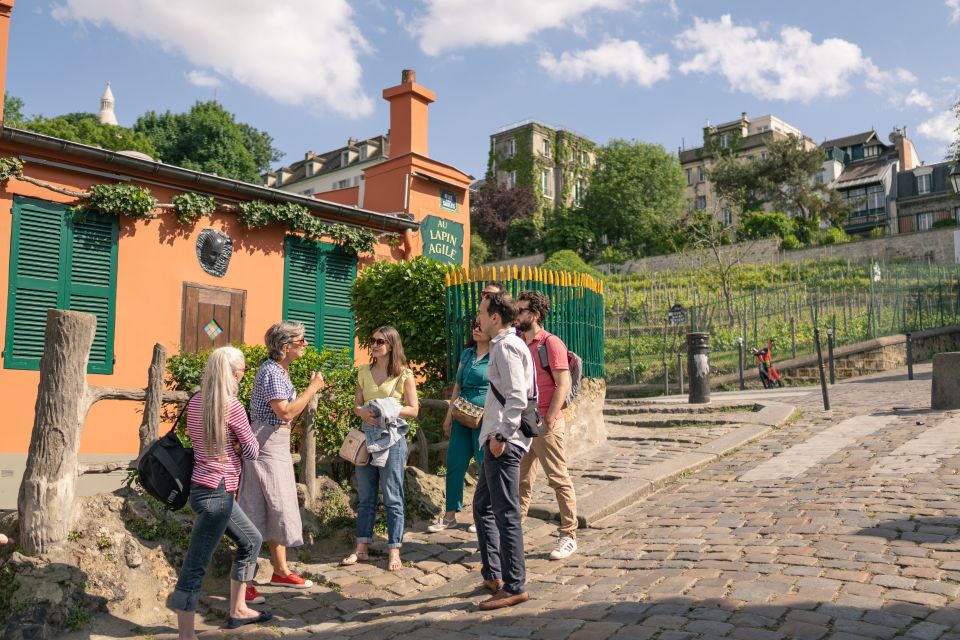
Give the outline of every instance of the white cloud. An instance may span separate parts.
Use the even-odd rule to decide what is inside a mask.
[[[594,49],[562,53],[559,59],[551,53],[543,53],[538,62],[552,76],[561,80],[581,80],[589,76],[604,78],[611,76],[618,77],[622,83],[633,82],[641,86],[648,87],[660,80],[668,78],[670,65],[668,55],[662,54],[650,57],[638,42],[610,39]]]
[[[951,22],[960,22],[960,0],[946,0],[946,5],[951,11]]]
[[[933,102],[929,95],[926,93],[917,89],[912,89],[910,93],[905,100],[906,106],[915,106],[923,108],[933,112]]]
[[[195,86],[205,88],[215,88],[221,86],[221,82],[220,79],[204,71],[195,69],[185,74],[185,77],[189,83]]]
[[[958,121],[953,111],[947,110],[939,113],[927,120],[923,122],[917,127],[917,131],[920,136],[944,143],[950,143],[955,140]]]
[[[368,115],[373,109],[373,102],[361,87],[362,69],[357,57],[372,50],[354,22],[352,9],[346,0],[288,0],[270,3],[241,0],[61,0],[52,13],[58,20],[111,26],[135,39],[152,41],[168,51],[180,54],[201,70],[207,69],[286,104],[322,106],[348,116]]]
[[[576,28],[580,17],[593,10],[624,10],[641,3],[645,0],[425,0],[426,13],[414,18],[406,27],[419,40],[420,48],[429,55],[437,55],[446,51],[474,46],[498,46],[524,43],[537,31],[554,28]]]
[[[895,98],[902,90],[902,84],[916,82],[914,76],[904,69],[880,70],[856,44],[837,38],[828,38],[819,43],[814,42],[810,32],[794,27],[786,26],[781,29],[779,39],[765,39],[759,36],[756,28],[735,25],[728,14],[716,22],[695,18],[695,25],[675,38],[675,46],[681,50],[693,52],[693,57],[679,65],[681,73],[718,73],[725,77],[733,90],[749,93],[764,99],[807,102],[822,96],[840,96],[850,91],[853,79],[861,77],[869,90]]]

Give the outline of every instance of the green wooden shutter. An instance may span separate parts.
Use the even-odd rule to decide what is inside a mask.
[[[65,205],[27,198],[16,197],[14,201],[10,272],[4,366],[13,369],[38,369],[43,350],[47,308],[57,308],[88,312],[97,316],[97,327],[88,367],[88,373],[113,373],[113,360],[117,259],[119,225],[116,217],[88,213],[76,220]]]
[[[112,374],[113,370],[113,352],[115,321],[117,258],[119,225],[117,217],[91,213],[85,213],[77,218],[68,218],[68,228],[71,232],[69,260],[69,288],[66,308],[93,314],[97,317],[97,324],[88,367],[90,373]]]
[[[356,275],[357,259],[334,245],[307,240],[289,235],[286,240],[283,305],[283,319],[304,323],[306,339],[318,348],[325,346],[332,349],[347,348],[353,353],[355,321],[350,306],[350,294]]]
[[[11,250],[8,301],[4,351],[4,367],[10,369],[38,369],[44,349],[44,334],[48,308],[59,308],[65,283],[60,276],[60,259],[65,252],[68,239],[62,222],[64,206],[31,199],[15,198],[13,206],[13,226],[10,246]]]

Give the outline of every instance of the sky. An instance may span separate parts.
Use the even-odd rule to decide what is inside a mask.
[[[418,82],[438,94],[430,110],[429,155],[480,179],[486,171],[490,135],[506,125],[531,118],[578,133],[602,144],[616,137],[660,144],[671,151],[700,146],[704,124],[774,114],[818,142],[875,128],[883,141],[894,127],[904,127],[926,163],[942,161],[958,121],[949,109],[960,97],[960,0],[806,0],[802,2],[641,0],[137,0],[18,0],[12,14],[6,91],[24,100],[26,115],[97,111],[105,83],[111,81],[119,124],[130,125],[147,110],[182,112],[199,100],[217,99],[239,119],[269,133],[285,156],[277,165],[299,161],[307,151],[325,152],[345,145],[349,137],[363,139],[387,132],[390,112],[380,92],[399,83],[402,69],[415,69]]]

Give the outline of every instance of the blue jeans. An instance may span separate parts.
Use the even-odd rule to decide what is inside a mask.
[[[251,582],[257,571],[257,559],[262,543],[262,536],[240,507],[235,503],[234,494],[226,492],[223,480],[217,490],[191,483],[189,500],[192,509],[197,514],[192,531],[189,547],[174,591],[168,599],[168,606],[175,610],[191,612],[196,610],[202,582],[216,547],[225,534],[238,545],[231,569],[231,579],[241,582]]]
[[[379,487],[387,516],[388,548],[398,548],[402,546],[404,527],[404,470],[408,452],[408,445],[402,437],[394,446],[389,449],[385,467],[375,467],[370,464],[356,467],[357,485],[359,500],[357,522],[357,543],[373,543],[373,531],[376,518],[377,492]]]
[[[519,500],[519,469],[524,450],[515,444],[507,443],[504,453],[498,458],[491,454],[487,445],[483,446],[483,463],[473,502],[473,511],[482,563],[481,574],[485,580],[503,579],[505,591],[512,594],[525,592],[525,562]]]
[[[478,475],[481,471],[482,455],[478,440],[479,429],[471,429],[453,420],[446,459],[447,473],[445,482],[446,490],[446,512],[460,512],[462,508],[465,475],[472,457],[476,460],[478,467]]]

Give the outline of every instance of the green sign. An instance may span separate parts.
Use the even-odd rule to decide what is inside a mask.
[[[464,228],[462,224],[434,216],[426,216],[421,225],[421,231],[423,242],[423,252],[425,256],[444,263],[462,265],[463,257]]]
[[[442,209],[453,211],[457,211],[457,198],[455,192],[440,189],[440,205]]]

